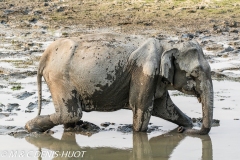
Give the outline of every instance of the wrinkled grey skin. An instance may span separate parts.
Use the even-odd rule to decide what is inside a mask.
[[[36,131],[44,131],[60,124],[67,126],[75,123],[81,119],[82,115],[82,111],[113,111],[124,108],[132,109],[133,113],[133,127],[134,131],[146,131],[151,115],[159,117],[185,127],[192,127],[191,119],[182,112],[172,101],[167,90],[178,90],[184,93],[196,96],[202,104],[203,118],[202,130],[186,129],[185,133],[202,134],[208,134],[211,128],[213,113],[213,91],[210,67],[204,56],[201,48],[197,42],[192,41],[179,44],[174,44],[152,38],[146,39],[139,36],[126,37],[121,35],[107,34],[95,34],[93,35],[88,35],[77,38],[65,39],[60,39],[52,43],[46,50],[41,58],[38,70],[39,116],[27,122],[26,129],[31,132]],[[41,77],[43,76],[50,90],[55,108],[56,113],[50,115],[40,116],[41,106]]]

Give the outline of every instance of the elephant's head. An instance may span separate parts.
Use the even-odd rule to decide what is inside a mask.
[[[212,121],[213,115],[213,89],[211,77],[211,70],[209,65],[207,61],[204,56],[203,52],[200,46],[197,42],[186,42],[179,44],[175,44],[172,49],[167,50],[162,54],[161,65],[161,69],[160,73],[164,81],[168,83],[174,89],[182,92],[187,94],[194,95],[198,98],[199,102],[202,103],[202,111],[203,121],[201,130],[189,129],[186,130],[187,133],[204,134],[208,134],[211,128]]]

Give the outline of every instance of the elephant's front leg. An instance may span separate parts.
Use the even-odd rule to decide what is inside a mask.
[[[133,78],[131,82],[129,100],[130,108],[132,109],[133,113],[133,130],[136,131],[147,131],[148,125],[152,112],[153,107],[154,91],[154,78],[149,76],[139,75],[137,75],[137,76]]]
[[[161,98],[155,99],[154,102],[154,106],[152,114],[154,116],[159,117],[174,123],[178,125],[187,127],[191,127],[193,126],[191,118],[190,118],[179,109],[172,101],[169,95],[168,91],[166,91]]]

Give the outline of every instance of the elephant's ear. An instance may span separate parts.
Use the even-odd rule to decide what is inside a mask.
[[[174,71],[174,67],[173,63],[174,57],[173,55],[178,52],[178,49],[174,48],[169,50],[168,50],[163,53],[161,59],[160,75],[170,83],[171,83],[172,86],[173,84]]]

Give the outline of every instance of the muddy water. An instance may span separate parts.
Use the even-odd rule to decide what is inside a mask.
[[[214,81],[214,91],[215,95],[214,112],[214,119],[220,119],[220,126],[213,127],[209,135],[205,136],[194,136],[176,133],[174,129],[178,126],[155,117],[151,118],[150,122],[154,125],[158,126],[160,129],[151,133],[123,133],[116,131],[116,128],[122,124],[131,124],[132,120],[132,116],[131,111],[121,110],[115,112],[105,113],[96,112],[84,113],[83,120],[91,122],[99,126],[103,122],[111,122],[116,123],[106,128],[107,131],[102,131],[89,137],[79,134],[68,132],[64,132],[62,126],[57,126],[52,129],[55,133],[52,135],[40,135],[30,136],[23,138],[17,138],[7,135],[0,135],[0,159],[57,159],[94,159],[99,160],[104,159],[125,159],[150,160],[158,159],[162,160],[166,159],[177,160],[181,159],[188,160],[200,159],[207,160],[230,160],[236,160],[240,159],[239,149],[240,147],[240,118],[240,98],[239,100],[240,83],[227,81]],[[197,102],[196,98],[183,95],[173,91],[171,93],[173,100],[181,109],[185,113],[191,117],[201,117],[201,105]],[[1,125],[15,125],[23,127],[25,122],[35,116],[36,110],[32,113],[28,114],[21,113],[14,117],[14,121],[5,121],[5,118],[0,119]],[[43,114],[48,114],[54,112],[52,104],[43,108]],[[114,130],[107,130],[112,127]],[[199,128],[197,125],[195,128]]]
[[[5,147],[3,152],[2,150],[2,154],[7,151],[7,156],[13,157],[18,159],[36,159],[41,152],[42,159],[94,159],[99,160],[114,159],[145,160],[152,160],[156,159],[160,160],[171,159],[198,159],[209,160],[213,159],[213,151],[212,142],[210,136],[204,136],[192,137],[181,134],[176,134],[176,130],[171,131],[171,132],[148,139],[148,135],[145,133],[132,133],[130,139],[121,143],[129,143],[133,146],[129,148],[117,148],[113,146],[109,146],[87,147],[89,146],[82,147],[77,138],[81,138],[74,133],[64,132],[61,138],[59,139],[49,135],[43,135],[27,137],[24,139],[15,139],[8,137],[4,137],[8,139],[6,143],[8,147],[8,151]],[[89,138],[90,143],[93,143],[91,138]],[[4,141],[1,137],[1,142],[5,142]],[[23,157],[20,156],[22,152]],[[12,159],[7,157],[3,158]],[[2,155],[2,159],[4,155]]]

